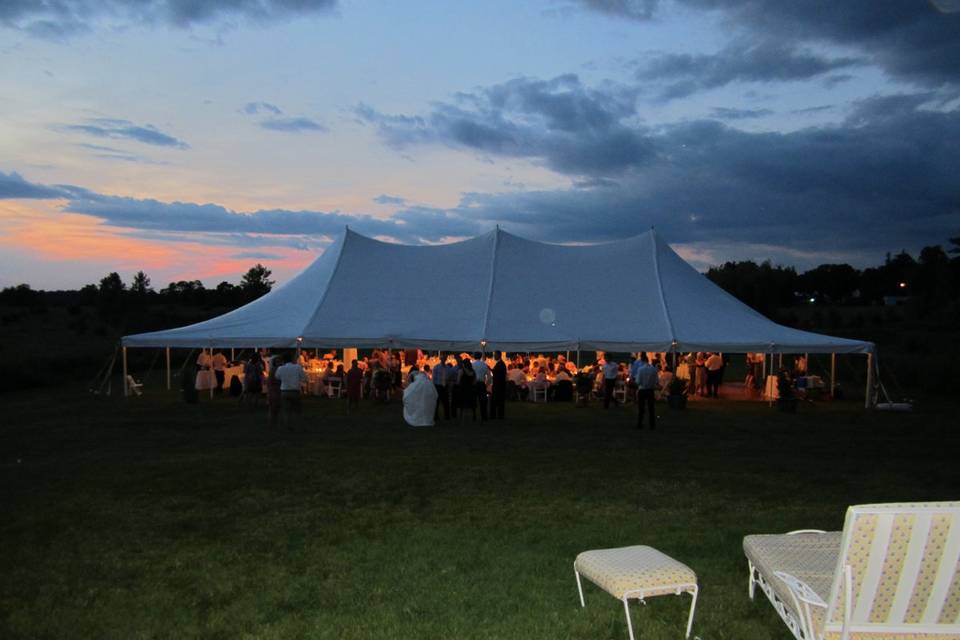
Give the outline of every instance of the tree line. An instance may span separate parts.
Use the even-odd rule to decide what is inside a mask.
[[[957,304],[960,294],[960,237],[950,238],[950,247],[946,250],[940,245],[925,246],[916,258],[904,251],[894,255],[888,254],[882,265],[859,270],[848,264],[823,264],[799,274],[793,267],[775,266],[768,261],[758,263],[751,261],[728,262],[708,270],[707,277],[746,304],[767,315],[773,315],[777,309],[801,305],[873,305],[907,299],[918,309],[940,315],[945,312],[958,313]]]
[[[152,303],[175,303],[188,306],[225,307],[237,307],[252,301],[269,292],[275,283],[271,278],[272,271],[258,263],[246,272],[237,286],[225,280],[213,288],[206,288],[200,280],[170,282],[166,287],[155,291],[150,277],[142,271],[138,271],[127,285],[116,271],[109,273],[96,284],[92,283],[71,291],[50,291],[34,290],[27,284],[21,284],[0,290],[0,304],[29,307],[47,303],[84,304],[117,310]]]
[[[823,264],[801,273],[793,267],[774,265],[769,261],[733,261],[708,269],[706,277],[746,304],[772,318],[779,309],[802,305],[881,305],[890,298],[907,299],[921,312],[953,317],[960,314],[960,236],[950,239],[948,249],[940,245],[925,246],[915,258],[905,251],[887,256],[883,264],[861,270],[846,264]],[[171,282],[164,288],[155,291],[148,275],[139,270],[127,285],[117,272],[111,272],[95,284],[89,284],[76,291],[38,291],[25,284],[5,288],[0,293],[0,304],[7,306],[42,306],[49,303],[94,305],[105,315],[161,303],[193,308],[236,308],[269,292],[275,283],[271,278],[272,271],[259,263],[247,270],[238,285],[225,281],[210,289],[199,280]]]

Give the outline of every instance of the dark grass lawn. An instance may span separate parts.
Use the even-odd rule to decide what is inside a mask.
[[[240,409],[228,397],[186,406],[173,394],[124,399],[48,393],[1,397],[4,418],[0,433],[0,638],[627,638],[621,604],[594,587],[585,585],[587,609],[579,608],[572,559],[584,549],[649,543],[690,565],[699,575],[702,592],[692,633],[702,638],[789,638],[766,599],[749,602],[741,538],[750,533],[809,528],[840,529],[847,504],[958,498],[960,473],[954,403],[946,402],[911,415],[868,412],[854,404],[803,405],[797,415],[783,415],[761,403],[699,402],[683,413],[660,407],[660,430],[636,432],[633,411],[511,404],[504,423],[415,429],[402,426],[397,407],[364,406],[359,416],[347,417],[341,401],[307,401],[301,433],[267,431],[263,414]],[[660,597],[633,609],[639,639],[681,639],[688,598]]]

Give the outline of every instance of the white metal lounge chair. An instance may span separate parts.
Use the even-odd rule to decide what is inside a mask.
[[[843,532],[797,531],[782,535],[746,535],[743,545],[750,572],[749,593],[752,599],[756,586],[760,586],[797,640],[960,640],[960,502],[858,505],[848,508]]]

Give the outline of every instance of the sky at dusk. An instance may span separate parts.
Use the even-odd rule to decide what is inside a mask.
[[[602,242],[642,233],[651,227],[700,270],[727,260],[755,259],[807,268],[826,262],[879,265],[887,252],[912,251],[960,235],[960,0],[605,0],[356,2],[348,0],[2,0],[0,9],[0,287],[25,282],[43,289],[76,288],[117,270],[126,281],[141,268],[158,288],[180,279],[235,282],[256,261],[268,265],[281,283],[311,262],[344,227],[389,241],[426,244],[455,241],[500,227],[522,237],[558,243]]]

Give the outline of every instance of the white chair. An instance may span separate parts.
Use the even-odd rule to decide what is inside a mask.
[[[531,396],[531,401],[536,402],[541,401],[545,403],[547,402],[548,392],[548,387],[544,386],[530,386]]]
[[[343,381],[339,378],[331,378],[326,380],[325,385],[325,389],[326,395],[330,398],[340,398],[344,396],[345,388],[344,390]]]
[[[752,535],[744,538],[743,547],[748,560],[750,598],[759,585],[797,640],[904,640],[960,637],[960,502],[863,505],[848,508],[843,532],[804,530],[781,535]]]
[[[142,390],[143,384],[135,380],[131,374],[126,376],[128,390],[138,396],[142,396]]]
[[[615,385],[613,395],[614,399],[621,404],[626,403],[627,399],[627,386],[624,380],[618,380]]]

